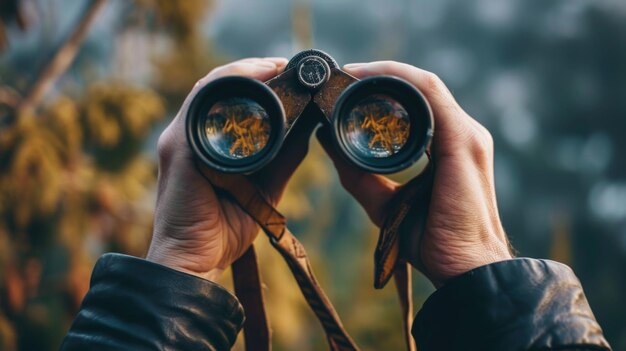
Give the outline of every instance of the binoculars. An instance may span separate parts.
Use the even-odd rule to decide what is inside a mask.
[[[423,94],[415,87],[402,79],[391,76],[375,76],[360,80],[341,70],[335,60],[327,54],[318,50],[305,50],[294,56],[289,62],[284,72],[264,83],[250,78],[234,76],[221,78],[211,82],[202,88],[192,100],[186,119],[187,139],[195,155],[210,169],[226,173],[250,174],[264,167],[276,156],[293,126],[302,118],[319,118],[320,122],[331,127],[334,143],[342,155],[351,163],[368,172],[383,174],[395,173],[408,168],[427,154],[434,133],[434,123],[431,109]]]
[[[315,278],[304,248],[287,226],[286,219],[258,187],[245,176],[263,168],[276,157],[290,132],[310,128],[322,123],[330,127],[333,143],[347,161],[367,172],[384,174],[400,172],[424,158],[426,166],[420,174],[404,185],[389,202],[374,256],[374,287],[381,288],[394,276],[401,303],[407,348],[413,350],[410,329],[412,315],[410,271],[407,258],[412,256],[406,248],[419,248],[408,241],[420,241],[427,215],[434,167],[428,153],[433,135],[433,115],[428,102],[419,90],[404,80],[391,76],[377,76],[360,80],[341,70],[333,58],[320,50],[306,50],[294,56],[287,65],[284,72],[266,82],[235,76],[216,79],[200,89],[190,103],[185,122],[188,142],[194,153],[201,173],[213,186],[227,193],[259,226],[268,236],[272,245],[284,258],[309,305],[324,328],[331,350],[359,350],[343,326],[337,313]],[[233,265],[234,288],[247,314],[244,333],[247,350],[262,351],[271,350],[270,333],[263,305],[263,293],[254,248],[250,247]],[[232,173],[228,178],[222,173]]]

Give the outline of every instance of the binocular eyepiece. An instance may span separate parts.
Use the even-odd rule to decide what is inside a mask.
[[[275,157],[292,127],[301,118],[320,118],[303,113],[309,104],[315,104],[318,108],[305,111],[317,111],[322,115],[321,122],[330,125],[336,146],[348,161],[366,171],[383,174],[397,172],[407,168],[426,155],[433,135],[434,125],[431,109],[427,101],[417,88],[402,79],[391,76],[377,76],[359,80],[342,71],[332,57],[319,50],[306,50],[294,56],[289,62],[283,73],[265,83],[245,77],[224,77],[211,82],[202,88],[192,100],[186,118],[187,139],[196,156],[209,168],[226,173],[252,173],[262,168]]]

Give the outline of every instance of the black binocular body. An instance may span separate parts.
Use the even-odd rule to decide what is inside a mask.
[[[368,172],[385,174],[398,172],[409,167],[426,155],[433,137],[434,123],[431,109],[423,94],[415,87],[402,79],[391,76],[375,76],[360,80],[341,70],[335,60],[327,54],[318,50],[304,50],[290,60],[283,73],[265,82],[238,76],[220,78],[205,85],[192,100],[186,119],[187,139],[196,156],[208,167],[219,172],[249,174],[261,169],[277,155],[285,139],[294,125],[304,118],[317,118],[319,122],[330,126],[334,143],[342,155],[351,163]]]

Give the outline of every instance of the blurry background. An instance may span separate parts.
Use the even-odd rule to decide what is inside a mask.
[[[546,257],[572,265],[583,283],[591,306],[615,350],[626,350],[626,187],[626,121],[626,4],[623,0],[501,1],[424,0],[416,1],[353,0],[267,1],[238,0],[206,1],[137,0],[133,1],[3,0],[0,4],[0,326],[0,350],[57,350],[88,286],[91,269],[97,257],[108,250],[143,256],[150,238],[156,174],[155,140],[173,116],[195,81],[215,66],[245,56],[289,56],[309,46],[327,51],[342,64],[383,59],[403,61],[433,71],[446,82],[464,108],[491,131],[495,138],[497,195],[504,225],[521,256]],[[281,206],[308,250],[318,275],[352,335],[365,350],[402,350],[399,309],[392,284],[382,291],[373,290],[373,250],[378,235],[363,212],[341,188],[328,159],[313,140],[311,153],[296,175]],[[276,350],[326,350],[323,335],[281,259],[260,236],[258,241]],[[417,308],[434,289],[420,275],[414,281]],[[223,284],[230,284],[230,274],[224,274]]]

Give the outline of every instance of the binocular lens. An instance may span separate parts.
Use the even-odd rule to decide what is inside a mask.
[[[383,158],[389,157],[399,152],[405,145],[409,137],[411,123],[406,109],[396,100],[384,94],[374,94],[356,103],[348,113],[346,117],[340,120],[340,127],[347,143],[362,157]]]
[[[376,76],[363,79],[352,84],[340,95],[333,111],[332,123],[336,144],[350,162],[362,169],[375,173],[386,174],[398,172],[409,167],[426,155],[433,133],[433,117],[428,103],[421,93],[411,84],[401,79],[390,76]]]
[[[256,102],[247,98],[229,98],[217,102],[210,108],[206,116],[205,127],[206,138],[214,151],[226,158],[235,160],[250,157],[260,152],[267,145],[271,132],[271,126],[270,119],[266,110]]]
[[[196,156],[205,164],[212,169],[223,172],[249,174],[261,168],[272,160],[278,152],[285,134],[285,113],[281,103],[276,94],[266,85],[259,81],[244,77],[224,77],[211,82],[205,86],[196,94],[189,107],[186,120],[187,139]]]

